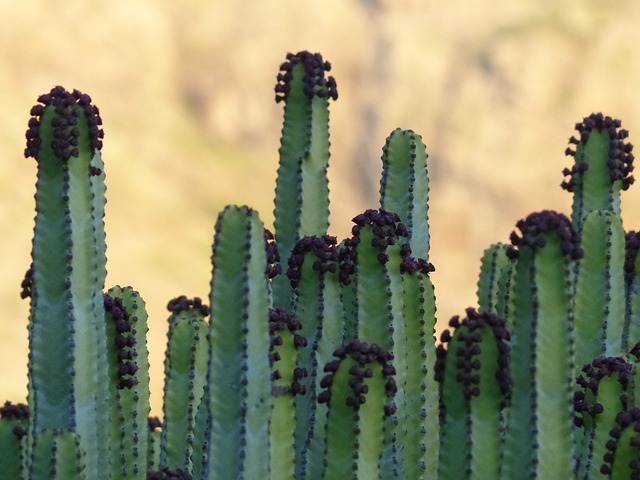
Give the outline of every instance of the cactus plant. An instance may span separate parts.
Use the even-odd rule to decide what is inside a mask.
[[[28,404],[5,404],[0,410],[0,477],[23,479],[300,479],[406,479],[635,478],[640,470],[640,382],[637,377],[640,352],[640,233],[624,231],[619,194],[633,183],[633,152],[620,121],[595,113],[580,121],[567,153],[575,162],[561,186],[574,194],[571,217],[545,209],[518,222],[508,244],[495,242],[482,255],[478,285],[478,305],[451,319],[438,344],[435,339],[436,305],[429,251],[427,150],[420,136],[409,130],[394,129],[383,146],[379,205],[356,216],[350,237],[341,241],[328,234],[329,101],[338,99],[335,79],[325,76],[332,66],[317,53],[288,54],[277,78],[276,101],[285,103],[275,201],[274,234],[265,228],[257,212],[246,206],[227,206],[214,225],[210,303],[181,295],[168,303],[169,327],[166,355],[163,420],[150,416],[146,304],[131,287],[114,287],[105,292],[104,167],[100,153],[103,135],[99,113],[87,95],[55,86],[31,111],[25,154],[39,162],[32,262],[22,283],[22,298],[30,298]]]

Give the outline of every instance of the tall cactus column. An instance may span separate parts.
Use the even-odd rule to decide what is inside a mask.
[[[272,405],[270,354],[270,338],[268,325],[270,300],[268,294],[266,270],[267,266],[264,238],[264,227],[256,212],[246,207],[233,207],[225,208],[218,218],[213,250],[213,278],[211,286],[211,317],[209,370],[208,377],[211,424],[209,443],[209,479],[269,478],[269,421]]]
[[[329,205],[327,172],[329,157],[329,99],[337,99],[337,87],[333,77],[324,77],[332,66],[319,55],[303,51],[296,54],[288,54],[286,62],[282,64],[276,88],[276,101],[285,103],[280,152],[280,160],[276,186],[275,209],[275,237],[278,243],[281,257],[285,263],[288,259],[296,241],[306,235],[325,235],[329,224]],[[274,278],[274,306],[290,307],[291,288],[285,276]]]
[[[597,113],[586,117],[575,126],[579,134],[571,138],[570,142],[576,145],[575,151],[568,147],[566,153],[574,158],[575,164],[562,172],[569,177],[561,185],[573,194],[572,219],[575,228],[581,233],[584,256],[577,270],[575,300],[576,356],[577,366],[580,368],[602,354],[617,356],[623,354],[623,345],[628,343],[625,338],[625,284],[624,280],[625,236],[621,217],[620,192],[627,189],[635,180],[630,174],[633,169],[632,145],[626,141],[629,132],[621,128],[621,121]]]
[[[514,232],[511,237],[512,242],[519,250],[511,249],[509,255],[517,260],[514,278],[514,316],[512,320],[512,349],[511,374],[513,385],[511,406],[508,413],[503,472],[504,478],[572,478],[574,448],[571,388],[574,376],[570,273],[574,261],[582,256],[578,236],[567,217],[550,210],[532,214],[517,224],[522,236]]]
[[[99,474],[108,458],[104,433],[98,420],[105,406],[96,401],[105,385],[98,383],[101,376],[98,372],[104,371],[106,351],[100,339],[105,337],[102,291],[105,279],[104,194],[104,178],[100,153],[102,132],[97,108],[92,105],[89,97],[77,91],[71,93],[57,86],[48,94],[39,97],[40,104],[32,108],[27,137],[26,157],[34,157],[38,163],[38,172],[32,270],[30,276],[31,311],[29,333],[29,401],[33,413],[31,433],[36,444],[42,431],[49,430],[69,430],[77,432],[86,448],[87,474],[93,478],[100,478]]]

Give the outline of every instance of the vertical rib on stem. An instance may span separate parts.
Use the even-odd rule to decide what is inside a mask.
[[[208,371],[209,399],[211,422],[209,445],[209,479],[270,478],[269,465],[269,418],[272,406],[269,357],[270,339],[266,323],[270,304],[266,274],[267,262],[264,241],[264,227],[256,212],[246,207],[229,206],[218,217],[213,249],[213,277],[211,287],[211,301],[210,354]]]

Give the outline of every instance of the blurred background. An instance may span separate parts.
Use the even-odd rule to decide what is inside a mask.
[[[331,234],[344,238],[350,230],[350,219],[362,210],[377,207],[381,149],[388,134],[398,126],[421,134],[429,152],[431,249],[440,323],[475,303],[475,283],[482,251],[492,242],[507,241],[516,221],[534,210],[553,209],[568,213],[571,197],[560,189],[561,170],[571,162],[563,154],[576,122],[595,110],[621,118],[632,143],[640,133],[640,2],[625,0],[449,1],[417,0],[265,0],[258,2],[183,0],[83,0],[0,2],[0,155],[3,173],[0,177],[0,303],[0,398],[23,402],[26,396],[28,302],[19,300],[20,283],[29,264],[34,213],[35,160],[22,158],[29,111],[38,96],[58,84],[90,94],[101,111],[106,134],[104,150],[108,190],[107,218],[108,285],[134,285],[146,301],[150,315],[149,347],[152,365],[152,406],[159,415],[168,300],[181,294],[206,298],[209,292],[211,244],[216,213],[227,203],[249,204],[259,210],[266,225],[271,226],[282,108],[274,102],[275,77],[286,53],[305,49],[321,53],[331,62],[341,98],[331,106]],[[623,214],[626,229],[640,229],[640,184],[623,193]]]

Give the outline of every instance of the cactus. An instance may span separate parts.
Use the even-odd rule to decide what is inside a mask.
[[[278,479],[315,480],[341,478],[392,479],[635,478],[640,470],[640,360],[640,234],[622,227],[620,193],[633,183],[633,151],[619,120],[593,113],[578,123],[567,154],[576,160],[561,186],[574,194],[571,217],[545,209],[518,222],[508,244],[497,242],[486,249],[480,263],[477,308],[466,308],[464,318],[453,317],[437,345],[434,335],[436,307],[429,252],[427,151],[420,136],[409,130],[393,130],[383,146],[379,205],[356,216],[350,237],[340,241],[328,233],[329,100],[338,98],[335,79],[324,76],[331,66],[318,53],[289,54],[277,77],[276,100],[285,102],[275,201],[275,235],[265,228],[257,212],[246,206],[227,206],[216,219],[209,304],[181,295],[170,302],[162,421],[150,416],[146,310],[144,302],[132,287],[114,287],[105,292],[106,246],[103,221],[105,192],[101,120],[88,95],[55,87],[32,109],[25,154],[39,162],[32,262],[23,281],[21,296],[30,299],[28,403],[0,407],[0,477],[23,479]]]
[[[458,316],[451,319],[449,326],[456,330],[453,337],[448,329],[443,334],[443,343],[438,348],[437,379],[442,382],[442,394],[440,403],[442,423],[440,461],[440,478],[500,478],[504,430],[503,409],[509,404],[512,385],[508,368],[509,346],[509,333],[506,329],[504,320],[491,312],[478,313],[470,307],[461,321]]]
[[[280,150],[280,160],[277,179],[274,215],[275,238],[278,243],[281,256],[286,262],[296,241],[306,235],[325,235],[329,224],[329,205],[327,172],[329,157],[329,114],[328,105],[329,99],[337,100],[338,94],[334,77],[325,78],[325,72],[331,71],[331,64],[323,60],[321,55],[304,51],[297,54],[288,54],[286,62],[281,65],[276,88],[276,102],[284,101],[284,119]],[[275,306],[290,307],[290,285],[283,276],[274,281]]]

